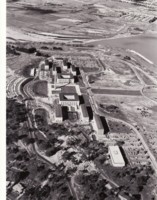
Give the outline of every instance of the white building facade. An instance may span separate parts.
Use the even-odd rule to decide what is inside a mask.
[[[112,165],[115,167],[124,167],[125,166],[125,162],[122,155],[120,150],[118,146],[117,145],[115,146],[109,146],[109,152],[111,160]]]

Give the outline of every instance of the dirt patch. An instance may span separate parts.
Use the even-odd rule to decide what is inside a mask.
[[[155,101],[157,101],[157,87],[153,86],[155,87],[150,87],[144,88],[143,92],[144,94],[145,95],[149,98]]]

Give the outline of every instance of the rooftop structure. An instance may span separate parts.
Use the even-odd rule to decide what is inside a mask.
[[[44,70],[47,71],[49,70],[49,65],[45,65]]]
[[[66,83],[64,84],[69,83],[74,83],[74,78],[72,74],[60,73],[58,73],[57,76],[57,83]]]
[[[70,86],[72,85],[69,86],[68,84],[67,86],[61,87],[61,92],[64,93],[77,93],[76,90],[76,86]]]
[[[21,194],[24,188],[19,182],[18,184],[14,185],[12,189],[16,192],[20,194]]]
[[[43,71],[45,66],[45,63],[43,61],[40,66],[40,70]]]
[[[60,93],[60,100],[63,101],[71,100],[74,101],[79,101],[79,98],[77,94],[75,93]]]
[[[80,112],[82,121],[86,123],[89,122],[89,117],[87,109],[85,105],[86,104],[81,104],[80,107]]]
[[[95,114],[93,116],[93,129],[100,135],[104,135],[104,128],[101,120],[99,115]]]
[[[32,68],[30,72],[30,76],[35,76],[36,70],[35,68]]]
[[[51,81],[50,72],[51,71],[41,70],[39,74],[39,79],[42,80],[46,80]]]
[[[72,76],[71,74],[62,74],[64,73],[60,74],[60,77],[65,79],[69,79],[73,77]]]
[[[63,106],[79,106],[79,98],[77,94],[75,93],[60,93],[59,96],[59,104],[61,104]]]
[[[114,167],[124,167],[125,166],[125,162],[122,155],[120,150],[118,146],[109,146],[109,153],[111,158],[111,162]]]
[[[71,69],[71,73],[75,76],[77,75],[76,68],[73,64],[70,69]]]
[[[61,122],[63,121],[63,116],[62,109],[61,105],[57,105],[57,106],[55,110],[55,118],[56,122],[60,123]]]
[[[67,59],[64,59],[63,62],[63,70],[67,70],[68,68],[68,63]]]

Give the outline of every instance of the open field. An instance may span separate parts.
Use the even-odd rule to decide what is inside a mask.
[[[154,81],[151,80],[151,79],[138,69],[136,67],[136,71],[141,78],[144,82],[146,85],[154,85]]]
[[[155,101],[157,101],[157,87],[156,86],[152,87],[154,86],[150,87],[148,87],[143,89],[143,91],[144,95],[145,95],[149,98]]]
[[[156,65],[152,64],[151,64],[145,60],[135,54],[131,53],[132,52],[127,51],[128,56],[132,57],[131,58],[130,62],[128,59],[128,62],[133,64],[134,65],[138,66],[138,68],[139,68],[145,72],[149,75],[157,79],[157,72],[156,67],[157,69]]]
[[[124,74],[120,75],[118,71],[118,73],[113,71],[112,69],[108,69],[106,70],[98,76],[96,75],[89,75],[89,81],[92,80],[94,81],[89,82],[92,88],[93,87],[98,87],[119,88],[128,89],[132,89],[132,87],[139,89],[141,88],[141,83],[140,85],[139,81],[133,72],[126,74]],[[125,72],[127,70],[126,68]]]
[[[7,6],[7,27],[8,25],[7,34],[8,40],[13,41],[19,40],[23,41],[27,40],[32,41],[46,41],[48,42],[62,39],[66,42],[72,42],[76,39],[80,39],[80,41],[87,41],[90,39],[96,39],[104,37],[112,37],[117,35],[121,35],[140,34],[150,28],[149,20],[153,18],[156,11],[150,10],[148,15],[148,8],[138,7],[130,4],[128,9],[128,4],[124,2],[116,2],[116,7],[113,0],[106,2],[101,0],[97,1],[66,1],[62,6],[62,1],[57,2],[55,1],[39,1],[41,2],[33,1],[28,1],[20,0],[15,2],[11,1],[8,1]]]
[[[105,68],[106,69],[102,72],[98,74],[95,74],[89,75],[89,80],[91,87],[99,87],[103,88],[103,87],[125,89],[131,90],[133,88],[140,89],[141,87],[141,83],[137,76],[130,65],[129,65],[125,62],[124,62],[122,57],[117,57],[114,55],[106,55],[104,51],[104,56],[100,54],[101,62],[104,64]],[[111,48],[110,51],[112,51]],[[94,80],[92,81],[90,81],[90,80]]]

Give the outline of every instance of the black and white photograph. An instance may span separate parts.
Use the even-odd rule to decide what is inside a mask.
[[[6,130],[3,134],[6,139],[5,149],[6,159],[6,179],[4,183],[6,189],[5,200],[157,200],[157,0],[6,0],[6,21],[5,48],[6,66],[0,66],[6,70],[6,81],[4,98],[6,107],[5,124]]]

